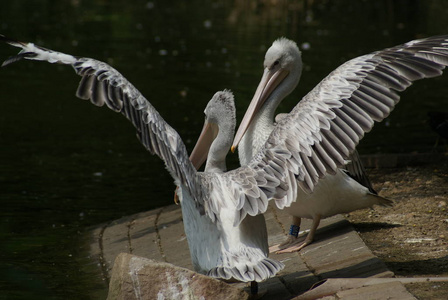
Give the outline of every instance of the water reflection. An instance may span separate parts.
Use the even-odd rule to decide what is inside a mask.
[[[239,120],[244,112],[260,78],[264,53],[275,38],[283,36],[296,40],[303,50],[305,68],[299,88],[281,105],[280,110],[287,111],[307,92],[335,67],[352,57],[420,37],[448,33],[448,3],[444,1],[296,1],[276,0],[254,1],[103,1],[85,1],[16,0],[2,2],[0,21],[1,33],[72,54],[97,58],[111,64],[123,73],[152,103],[173,127],[177,129],[190,150],[200,130],[205,105],[215,91],[230,87],[235,93]],[[87,256],[88,247],[79,241],[86,227],[172,202],[173,183],[159,159],[150,156],[140,145],[130,124],[123,118],[105,109],[97,108],[74,98],[78,78],[70,68],[34,62],[24,62],[0,70],[2,109],[0,115],[0,198],[2,206],[0,214],[0,298],[91,299],[104,298],[105,286]],[[430,152],[436,138],[426,125],[426,111],[446,109],[447,81],[445,77],[420,82],[403,95],[403,101],[387,121],[374,129],[360,145],[361,152]],[[0,59],[15,54],[15,49],[1,45]],[[231,156],[235,166],[236,156]]]

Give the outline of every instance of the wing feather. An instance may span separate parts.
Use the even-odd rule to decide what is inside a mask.
[[[81,99],[90,100],[96,107],[105,105],[113,111],[122,113],[133,124],[137,131],[137,136],[146,149],[160,157],[165,163],[166,167],[177,183],[185,186],[199,205],[203,205],[200,188],[199,178],[195,169],[188,158],[185,146],[177,132],[165,121],[155,109],[131,83],[115,69],[103,62],[88,58],[81,58],[36,46],[31,43],[24,43],[12,40],[0,35],[0,39],[14,46],[22,48],[18,55],[7,60],[4,65],[23,59],[39,60],[54,63],[59,63],[71,65],[77,74],[82,77],[75,95]],[[212,217],[213,213],[209,212]]]
[[[371,130],[375,121],[379,122],[389,115],[399,100],[398,92],[405,90],[415,80],[438,76],[448,64],[448,36],[440,36],[415,41],[352,59],[332,72],[304,97],[289,114],[281,118],[262,149],[247,166],[222,174],[215,174],[208,180],[200,180],[188,159],[185,147],[176,131],[168,125],[146,99],[116,70],[102,62],[86,58],[78,58],[31,45],[12,41],[7,42],[23,49],[18,56],[8,59],[4,65],[24,58],[71,64],[82,78],[76,95],[83,99],[90,99],[95,105],[104,105],[125,115],[137,129],[137,135],[148,150],[162,158],[173,177],[188,188],[190,192],[205,209],[214,221],[221,206],[232,200],[235,208],[235,224],[239,224],[247,214],[253,215],[265,212],[267,208],[267,201],[273,199],[278,207],[288,206],[295,200],[297,184],[307,192],[311,192],[318,180],[328,173],[333,174],[344,165],[365,133]],[[203,188],[207,189],[214,188],[213,194],[219,201],[210,202],[209,195],[201,195]],[[233,195],[230,200],[223,195]]]
[[[322,175],[311,161],[320,161],[325,168],[327,173],[335,172],[337,167],[342,167],[353,152],[365,132],[369,132],[373,126],[374,121],[379,122],[388,116],[400,99],[397,92],[402,91],[412,84],[415,80],[437,76],[442,74],[442,70],[448,65],[448,36],[442,36],[413,41],[399,46],[379,51],[353,59],[336,69],[319,84],[294,108],[290,114],[280,120],[265,146],[265,150],[274,145],[278,147],[288,141],[285,148],[292,152],[302,152],[300,158],[303,163],[294,163],[299,169],[292,170],[299,180],[299,185],[307,191],[312,191],[313,186]],[[301,139],[293,142],[289,141],[292,136]],[[319,120],[315,122],[310,123],[310,120]],[[291,157],[298,158],[293,153]]]
[[[371,130],[375,122],[379,122],[388,116],[400,99],[398,93],[404,90],[416,80],[442,75],[442,71],[448,64],[448,35],[409,42],[405,44],[366,55],[350,60],[332,72],[301,100],[290,113],[281,117],[262,149],[246,167],[253,169],[257,173],[260,169],[265,173],[258,176],[275,176],[275,180],[267,179],[270,184],[268,188],[258,188],[268,199],[270,194],[279,208],[289,206],[295,199],[295,195],[283,189],[293,186],[292,177],[296,179],[299,186],[306,192],[312,192],[315,185],[326,173],[333,174],[351,159],[355,148],[366,132]],[[283,160],[281,164],[271,162],[282,149]],[[240,201],[254,201],[241,196]],[[264,207],[258,206],[259,213],[263,212]],[[241,189],[242,194],[248,195],[248,191]],[[254,210],[244,212],[252,216]],[[234,175],[236,181],[243,180]],[[367,186],[373,191],[368,181]],[[233,185],[242,188],[237,183]],[[285,155],[284,150],[290,154]],[[240,204],[243,210],[245,206]]]

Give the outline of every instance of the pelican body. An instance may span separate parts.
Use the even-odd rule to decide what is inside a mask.
[[[184,223],[184,227],[189,245],[192,262],[196,271],[207,274],[208,273],[216,277],[229,277],[219,274],[223,270],[215,267],[221,263],[223,251],[226,247],[224,243],[241,246],[241,244],[248,245],[247,252],[255,257],[263,256],[267,257],[269,253],[267,238],[267,230],[265,220],[262,214],[246,217],[238,226],[234,226],[232,219],[223,217],[220,225],[222,229],[218,228],[214,222],[207,216],[200,213],[194,200],[181,184],[181,191],[179,195]],[[204,172],[200,175],[205,178],[212,173],[222,173],[227,171],[226,162],[226,156],[232,143],[236,121],[233,95],[228,91],[223,91],[215,94],[208,104],[205,110],[205,122],[197,142],[190,156],[190,161],[197,170],[206,161]],[[221,212],[222,216],[233,215],[234,211],[226,207]],[[257,258],[252,261],[253,265],[257,263]],[[233,260],[232,256],[225,259]]]

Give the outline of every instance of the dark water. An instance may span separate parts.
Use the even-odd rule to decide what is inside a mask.
[[[0,13],[0,33],[71,54],[96,58],[110,63],[129,79],[152,103],[172,126],[178,130],[190,150],[202,126],[204,107],[215,91],[228,87],[234,91],[240,120],[261,76],[264,53],[276,37],[284,36],[296,40],[303,50],[305,69],[299,88],[282,105],[280,110],[287,111],[308,91],[339,64],[356,56],[421,37],[448,33],[448,1],[188,1],[12,0],[2,2]],[[106,296],[106,285],[101,281],[97,267],[89,260],[84,233],[88,227],[126,215],[172,203],[173,182],[159,160],[145,152],[135,137],[134,129],[123,117],[108,110],[96,107],[73,97],[79,79],[69,67],[25,61],[0,70],[0,295],[0,299],[100,299]],[[443,77],[419,82],[403,94],[401,103],[387,120],[374,128],[360,144],[360,153],[421,152],[431,151],[436,138],[425,122],[428,110],[448,110],[448,74]],[[0,59],[5,58],[17,52],[11,47],[0,44]]]

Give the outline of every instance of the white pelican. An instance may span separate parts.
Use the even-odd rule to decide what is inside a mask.
[[[284,209],[294,217],[288,238],[285,243],[272,247],[270,251],[287,252],[298,251],[312,242],[321,218],[377,205],[390,205],[391,201],[377,196],[364,173],[356,152],[349,156],[359,139],[371,129],[374,121],[381,121],[387,116],[399,100],[397,92],[406,89],[414,80],[440,75],[442,69],[446,66],[447,46],[446,37],[432,37],[426,39],[414,41],[353,59],[336,69],[299,102],[290,114],[283,114],[277,118],[279,123],[276,130],[282,132],[285,136],[290,135],[288,149],[303,149],[303,145],[316,143],[315,148],[323,147],[332,159],[343,163],[340,154],[344,153],[354,165],[355,175],[366,187],[356,181],[340,169],[318,182],[314,180],[309,181],[299,176],[297,199],[292,203],[277,203],[278,208]],[[274,42],[265,55],[263,76],[238,130],[232,148],[233,152],[240,142],[239,157],[241,165],[247,165],[265,144],[275,127],[273,120],[275,111],[280,102],[297,87],[302,71],[302,63],[301,54],[295,42],[282,37]],[[302,151],[299,158],[313,179],[323,177],[330,166],[321,163],[327,158],[317,156],[311,151]],[[306,239],[301,244],[298,236],[301,217],[313,219],[312,227]],[[303,114],[302,122],[290,122],[299,114]],[[309,131],[318,133],[309,135]]]
[[[0,39],[14,46],[24,48],[20,53],[4,62],[3,66],[23,58],[71,65],[82,78],[76,94],[79,98],[89,100],[98,107],[106,104],[109,108],[126,116],[136,128],[138,137],[147,150],[163,159],[168,170],[180,188],[178,193],[181,203],[185,231],[189,245],[193,265],[196,271],[213,277],[227,280],[234,279],[245,282],[252,282],[252,293],[256,292],[256,283],[272,277],[285,266],[281,263],[267,257],[269,253],[265,220],[261,213],[241,219],[237,207],[238,201],[243,201],[245,192],[250,198],[257,194],[265,200],[274,197],[278,188],[278,195],[285,195],[283,183],[252,168],[242,169],[235,180],[230,180],[233,174],[225,175],[225,158],[232,143],[235,126],[235,113],[233,95],[227,91],[216,93],[205,109],[206,120],[200,137],[192,153],[190,162],[185,146],[177,132],[169,126],[144,96],[117,71],[105,63],[89,58],[81,58],[9,39],[0,35]],[[199,167],[207,157],[206,172],[197,172],[195,166]],[[260,187],[256,185],[256,181],[261,182]]]
[[[203,128],[196,144],[189,158],[196,170],[206,161],[204,173],[222,173],[227,171],[226,162],[226,156],[230,149],[234,136],[236,121],[236,115],[233,95],[230,91],[217,92],[204,110],[205,120]],[[202,270],[200,262],[204,260],[204,255],[208,252],[214,251],[218,254],[221,250],[214,250],[212,246],[217,247],[221,247],[219,239],[220,234],[215,226],[207,216],[203,216],[199,213],[194,201],[190,198],[184,201],[180,195],[180,200],[184,222],[185,232],[189,232],[187,238],[189,245],[193,264],[196,270]],[[245,239],[245,243],[250,243],[253,247],[261,249],[266,257],[268,256],[267,229],[263,213],[255,216],[248,216],[242,221],[240,226],[234,228]],[[251,286],[251,293],[256,295],[258,288],[254,281]],[[203,242],[207,238],[211,239],[211,243]],[[190,234],[193,232],[198,232],[203,234]],[[223,277],[217,274],[213,277]]]

